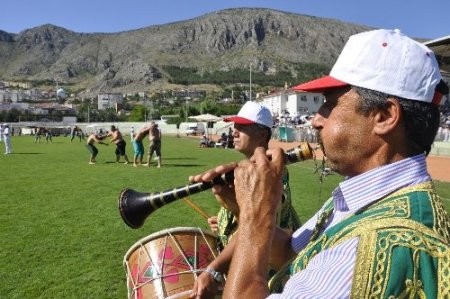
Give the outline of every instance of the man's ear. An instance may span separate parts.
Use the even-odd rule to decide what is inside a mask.
[[[375,112],[374,119],[374,132],[378,135],[384,135],[390,132],[400,125],[401,120],[402,116],[402,108],[398,100],[394,98],[388,98],[384,109],[380,109]]]

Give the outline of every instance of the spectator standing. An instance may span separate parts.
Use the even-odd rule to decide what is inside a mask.
[[[52,143],[52,133],[51,129],[46,129],[45,131],[46,143],[50,143],[48,142]]]
[[[135,130],[134,126],[131,126],[130,131],[130,139],[133,143],[133,141],[135,137]]]
[[[75,137],[77,133],[77,126],[74,126],[70,128],[70,142],[72,142]]]
[[[227,144],[227,135],[224,131],[221,135],[220,140],[221,146],[224,148],[226,148]]]
[[[450,126],[446,124],[444,124],[442,129],[443,141],[446,142],[450,142],[450,128],[449,128]]]
[[[77,130],[77,136],[79,137],[79,141],[80,143],[83,139],[85,142],[85,138],[84,133],[80,127],[78,127]]]
[[[227,135],[226,149],[227,148],[234,148],[234,141],[233,132],[231,128],[230,127]]]
[[[3,154],[12,154],[11,135],[9,124],[5,123],[4,125],[3,123],[3,138],[5,146],[5,153]]]
[[[41,140],[42,128],[38,127],[36,127],[35,132],[35,136],[34,143],[38,143],[39,141],[39,144]]]

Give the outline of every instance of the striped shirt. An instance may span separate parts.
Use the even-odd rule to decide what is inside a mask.
[[[430,181],[431,177],[427,172],[425,155],[421,154],[387,165],[376,168],[357,176],[344,180],[332,193],[334,210],[325,226],[324,231],[338,223],[343,219],[353,214],[360,209],[402,188]],[[358,244],[358,238],[352,238],[332,248],[322,251],[313,258],[305,269],[293,275],[286,284],[282,294],[273,294],[268,298],[348,298],[351,291],[353,272]],[[297,252],[301,251],[307,245],[318,218],[322,212],[323,208],[294,233],[291,241],[293,249]]]

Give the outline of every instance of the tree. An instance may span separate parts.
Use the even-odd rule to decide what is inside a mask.
[[[141,105],[136,105],[131,112],[130,116],[128,117],[129,121],[144,121],[145,119],[145,107]]]
[[[119,119],[115,110],[116,109],[110,108],[109,108],[105,110],[99,110],[96,116],[97,119],[93,121],[108,122],[114,122],[119,120]]]

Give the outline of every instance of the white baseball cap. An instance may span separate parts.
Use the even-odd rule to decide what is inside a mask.
[[[248,125],[253,124],[259,124],[267,127],[272,129],[273,124],[273,120],[272,115],[269,109],[255,102],[247,101],[242,107],[236,116],[224,118],[224,122],[234,122],[240,124]]]
[[[351,36],[345,46],[328,76],[295,86],[294,90],[322,92],[328,89],[350,85],[361,87],[408,99],[427,102],[431,102],[439,104],[440,100],[435,98],[435,88],[441,80],[441,76],[438,63],[433,52],[426,46],[408,37],[397,30],[389,30],[381,29],[361,33]]]

